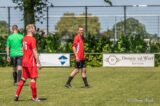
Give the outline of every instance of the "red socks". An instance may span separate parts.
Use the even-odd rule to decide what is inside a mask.
[[[37,91],[36,82],[30,82],[30,87],[32,91],[32,96],[35,100],[37,97]],[[24,81],[22,80],[21,79],[18,83],[18,86],[16,92],[16,96],[20,97],[19,96],[21,91],[24,85]]]
[[[37,91],[36,82],[30,82],[30,87],[32,91],[32,96],[34,99],[37,98]]]
[[[25,81],[21,80],[18,82],[18,86],[16,92],[16,96],[19,96],[24,84],[24,82]]]

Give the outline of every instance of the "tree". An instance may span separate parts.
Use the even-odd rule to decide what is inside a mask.
[[[128,18],[126,21],[126,29],[124,29],[124,21],[118,22],[116,25],[117,31],[117,35],[124,35],[124,30],[126,30],[127,37],[128,36],[132,36],[133,35],[134,37],[135,33],[137,35],[141,35],[142,37],[146,36],[147,32],[145,26],[144,24],[143,26],[143,24],[139,22],[140,21],[134,18]],[[115,30],[115,24],[113,30],[114,32]]]
[[[0,21],[0,34],[7,34],[8,32],[8,25],[6,21]]]
[[[108,30],[102,33],[106,36],[110,36],[114,37],[115,33],[116,33],[119,38],[121,35],[125,35],[124,32],[124,30],[126,30],[126,34],[128,34],[125,36],[130,36],[141,35],[141,37],[148,37],[152,35],[150,34],[146,31],[145,25],[143,25],[143,24],[139,22],[140,21],[134,18],[130,18],[126,19],[126,29],[124,29],[124,21],[119,22],[114,25],[113,24],[113,28],[111,30],[107,29]]]
[[[49,0],[11,0],[15,3],[17,3],[17,8],[21,9],[19,10],[24,10],[24,17],[23,15],[24,19],[24,26],[26,26],[28,24],[35,24],[35,21],[41,21],[41,23],[44,15],[44,11],[46,10],[46,6],[50,4],[53,5],[47,1]]]
[[[146,42],[143,40],[149,35],[146,30],[145,25],[143,25],[143,24],[139,22],[139,20],[132,18],[128,18],[126,21],[126,29],[124,29],[124,21],[123,21],[116,23],[112,29],[113,35],[111,36],[114,36],[116,32],[117,34],[118,39],[117,43],[116,41],[113,47],[113,51],[111,52],[124,53],[143,53],[147,52],[148,48],[148,46]],[[124,34],[124,30],[126,30],[126,35]],[[115,30],[116,27],[116,31]]]
[[[64,13],[64,14],[60,19],[60,20],[57,24],[55,28],[57,33],[61,34],[62,36],[68,34],[70,35],[75,34],[79,25],[84,26],[85,26],[85,20],[84,16],[85,16],[84,14],[78,15],[80,16],[75,16],[75,14],[73,13]],[[88,27],[89,25],[88,29],[88,33],[93,34],[91,35],[95,35],[99,34],[100,29],[100,25],[98,17],[93,16],[90,14],[88,14]]]

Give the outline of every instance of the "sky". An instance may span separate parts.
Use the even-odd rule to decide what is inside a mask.
[[[57,6],[60,5],[66,5],[71,6],[75,5],[73,6],[86,5],[105,5],[104,0],[48,0],[51,2],[55,5]],[[143,4],[148,5],[160,5],[160,0],[112,0],[114,6],[115,5],[134,5],[141,4],[145,5]],[[4,0],[0,0],[0,6],[11,6],[16,5],[12,3],[12,0],[5,0],[5,3]]]
[[[49,0],[51,1],[56,5],[105,5],[104,2],[104,0]],[[160,0],[112,0],[113,5],[128,5],[143,4],[149,4],[152,5],[150,4],[155,5],[160,4]],[[68,1],[66,2],[63,1]]]
[[[136,15],[136,17],[135,18],[145,25],[147,30],[152,33],[160,33],[160,32],[157,26],[160,22],[160,20],[159,16],[155,16],[155,15],[160,14],[160,7],[156,8],[127,8],[127,15]],[[88,12],[96,16],[99,16],[99,20],[101,24],[101,32],[106,30],[107,29],[112,28],[115,23],[115,22],[122,21],[124,18],[125,17],[119,16],[116,15],[121,15],[125,14],[122,12],[124,12],[123,8],[107,8],[107,11],[106,8],[90,8],[89,7]],[[64,13],[65,12],[74,12],[75,14],[79,14],[84,13],[84,8],[53,8],[55,9],[50,9],[49,14],[50,19],[49,20],[49,29],[50,31],[54,31],[54,28],[56,24]],[[108,5],[103,1],[105,0],[49,0],[49,2],[51,2],[56,6],[91,6],[96,5],[94,6],[101,5],[103,6]],[[160,5],[160,0],[112,0],[113,5]],[[23,24],[21,20],[22,20],[23,16],[22,12],[19,12],[19,10],[15,10],[11,9],[11,25],[14,24],[19,24],[20,27],[23,27]],[[12,3],[12,0],[0,0],[0,7],[14,6],[17,4]],[[6,22],[8,18],[7,16],[7,12],[8,12],[6,8],[4,9],[0,8],[0,20],[5,20]],[[45,29],[46,28],[46,24],[45,21],[43,25],[42,25],[38,23],[37,26],[38,26]],[[144,17],[139,15],[147,15]],[[148,16],[148,15],[154,15],[149,17]],[[106,16],[108,15],[114,15],[112,16]],[[101,15],[106,15],[105,17]],[[58,17],[53,17],[55,16],[60,16]]]

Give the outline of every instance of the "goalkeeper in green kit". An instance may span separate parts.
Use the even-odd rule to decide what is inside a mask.
[[[23,35],[19,33],[18,32],[18,27],[17,25],[13,25],[12,28],[12,34],[9,35],[7,39],[6,47],[7,61],[7,62],[11,62],[11,63],[13,66],[13,73],[14,85],[18,84],[16,83],[19,82],[21,78],[22,68],[22,59],[23,55],[22,46]]]

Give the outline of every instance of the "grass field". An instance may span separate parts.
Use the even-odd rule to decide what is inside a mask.
[[[23,89],[20,97],[18,102],[14,102],[13,99],[15,92],[16,87],[12,83],[12,78],[11,76],[12,72],[10,67],[6,68],[0,68],[0,106],[160,106],[160,68],[87,68],[88,74],[88,78],[91,88],[81,88],[83,84],[80,74],[76,76],[72,83],[73,88],[69,89],[65,88],[64,85],[72,68],[45,68],[39,71],[39,77],[37,87],[38,85],[38,92],[39,98],[43,98],[44,100],[40,102],[35,102],[31,101],[31,91],[29,85],[29,81],[27,81]]]

